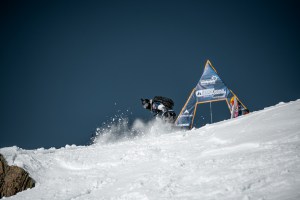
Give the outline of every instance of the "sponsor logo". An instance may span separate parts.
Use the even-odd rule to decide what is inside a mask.
[[[210,89],[198,90],[197,90],[195,94],[196,94],[197,97],[205,97],[209,96],[218,97],[224,97],[226,94],[226,90],[224,89],[220,89],[216,90],[213,88]]]
[[[189,113],[190,112],[186,109],[181,116],[182,117],[192,117],[193,115]]]
[[[190,124],[186,123],[184,124],[177,124],[177,126],[190,126]]]
[[[182,114],[181,117],[192,117],[193,115],[186,114]]]
[[[201,85],[210,85],[215,84],[218,78],[217,76],[213,75],[210,79],[202,80],[200,81]]]

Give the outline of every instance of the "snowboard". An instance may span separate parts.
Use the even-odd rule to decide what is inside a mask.
[[[232,106],[231,113],[231,118],[235,118],[238,117],[238,110],[239,110],[238,106],[238,102],[236,97],[234,97],[234,102]]]

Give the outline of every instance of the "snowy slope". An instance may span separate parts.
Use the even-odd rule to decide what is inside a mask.
[[[68,199],[72,200],[107,199],[231,199],[247,200],[252,199],[296,199],[300,199],[300,100],[288,103],[281,103],[277,105],[236,119],[228,120],[189,131],[168,131],[168,127],[163,127],[158,123],[145,125],[138,121],[134,127],[144,133],[138,137],[112,142],[106,142],[112,139],[113,132],[123,131],[124,127],[112,127],[106,130],[106,134],[98,138],[96,144],[89,146],[69,146],[59,149],[53,148],[49,149],[25,150],[15,147],[1,148],[0,152],[4,155],[10,164],[21,166],[26,169],[37,182],[36,187],[6,199],[30,200],[35,199]],[[130,135],[130,130],[126,129],[125,132]]]

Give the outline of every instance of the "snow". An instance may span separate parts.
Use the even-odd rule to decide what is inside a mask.
[[[144,123],[137,119],[132,129],[128,127],[126,120],[119,120],[115,123],[105,128],[98,128],[99,135],[95,140],[95,144],[88,146],[67,145],[63,148],[58,149],[52,148],[48,149],[24,150],[15,146],[0,149],[0,153],[4,155],[10,165],[15,165],[25,168],[36,181],[36,187],[19,193],[15,196],[3,199],[18,199],[22,200],[43,199],[93,200],[106,199],[119,200],[140,199],[231,199],[245,200],[256,199],[264,200],[271,199],[300,199],[300,100],[288,103],[280,103],[274,106],[234,119],[227,120],[188,131],[174,130],[157,122]]]

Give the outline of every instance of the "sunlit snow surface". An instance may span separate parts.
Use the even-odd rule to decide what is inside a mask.
[[[10,165],[17,165],[26,169],[37,183],[35,188],[27,190],[7,199],[33,200],[40,199],[96,200],[103,199],[135,199],[139,200],[148,199],[226,199],[231,200],[266,199],[300,199],[300,100],[288,103],[281,103],[275,106],[234,119],[221,122],[189,131],[183,131],[175,130],[158,122],[151,122],[147,124],[137,120],[132,128],[128,128],[126,120],[122,120],[103,128],[97,130],[98,135],[95,139],[95,144],[88,146],[82,146],[68,145],[64,148],[58,149],[53,148],[49,149],[24,150],[16,147],[0,148],[0,153],[4,155]]]

